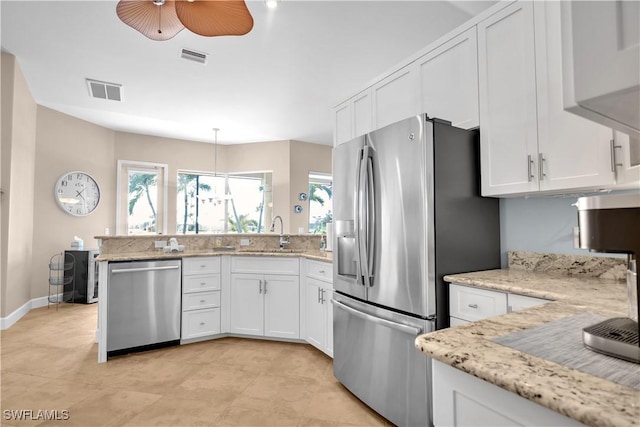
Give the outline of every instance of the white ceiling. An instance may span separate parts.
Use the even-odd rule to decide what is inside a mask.
[[[362,89],[376,77],[489,6],[496,1],[282,1],[276,10],[267,9],[262,0],[248,0],[247,5],[254,19],[254,27],[248,35],[237,37],[201,37],[185,29],[170,41],[152,41],[120,21],[115,12],[116,1],[15,1],[1,0],[1,50],[16,55],[36,103],[114,130],[189,140],[213,142],[213,127],[220,128],[218,139],[221,144],[229,144],[289,139],[328,145],[332,143],[331,106]],[[120,103],[90,98],[85,78],[122,84],[124,101]],[[209,54],[208,64],[203,65],[178,58],[182,47]]]

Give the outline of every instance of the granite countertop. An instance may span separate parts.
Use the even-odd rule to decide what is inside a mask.
[[[116,254],[102,254],[97,257],[96,261],[107,261],[111,262],[122,261],[174,259],[179,258],[206,256],[220,256],[224,255],[243,256],[266,256],[289,257],[303,257],[309,259],[327,262],[332,262],[333,256],[332,252],[316,251],[280,250],[277,249],[273,250],[229,250],[217,251],[210,249],[208,250],[186,250],[183,252],[172,252],[166,253],[161,250],[140,252],[135,252]]]
[[[618,280],[504,269],[445,276],[444,281],[551,300],[548,304],[418,336],[415,346],[427,356],[475,376],[590,426],[636,426],[640,424],[640,392],[568,367],[495,343],[491,339],[558,319],[586,312],[612,317],[627,316],[626,284]]]

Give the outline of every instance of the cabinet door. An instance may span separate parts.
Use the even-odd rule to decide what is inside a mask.
[[[614,152],[614,159],[616,174],[616,188],[624,189],[622,188],[636,189],[640,187],[640,138],[630,136],[621,132],[616,131],[614,135],[614,140],[612,148]]]
[[[334,108],[334,146],[336,146],[352,139],[353,135],[352,128],[352,119],[350,103],[347,101]]]
[[[481,152],[481,162],[482,194],[486,196],[529,192],[538,190],[537,176],[534,172],[537,164],[536,82],[535,73],[534,28],[532,2],[523,1],[512,4],[478,24],[478,57]]]
[[[352,104],[351,107],[353,115],[352,127],[353,129],[353,137],[361,136],[373,130],[373,115],[371,89],[370,88],[357,95],[351,100]]]
[[[321,301],[321,293],[322,287],[321,283],[313,279],[307,278],[306,299],[306,338],[307,342],[324,351],[325,343],[325,331],[326,327],[325,320],[325,311]]]
[[[325,308],[325,318],[326,332],[325,353],[331,357],[333,357],[334,348],[333,343],[333,305],[331,304],[331,300],[333,296],[333,290],[324,287],[324,294],[323,304]]]
[[[538,124],[538,172],[540,191],[546,191],[584,188],[589,189],[610,186],[614,183],[614,173],[611,167],[611,154],[610,149],[611,129],[563,110],[562,62],[562,50],[560,2],[534,2],[535,21],[537,98]]]
[[[418,76],[417,68],[412,64],[397,71],[373,86],[374,115],[375,129],[379,129],[385,126],[418,114],[420,113],[419,90]]]
[[[430,52],[419,60],[421,97],[421,112],[425,112],[431,117],[435,117],[450,121],[454,126],[469,129],[479,126],[478,95],[477,40],[476,27],[473,27]]]
[[[264,291],[264,336],[294,339],[299,339],[300,310],[299,293],[299,276],[271,275],[265,275],[263,287]]]
[[[230,320],[230,332],[234,333],[256,335],[264,335],[264,308],[262,288],[263,275],[239,274],[232,274],[231,278],[230,297],[231,301]]]

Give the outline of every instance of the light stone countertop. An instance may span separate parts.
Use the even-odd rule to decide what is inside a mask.
[[[618,280],[504,269],[445,276],[444,281],[471,286],[553,300],[548,304],[422,335],[416,338],[416,347],[428,356],[567,416],[587,425],[600,427],[611,426],[640,426],[640,392],[565,366],[557,364],[493,342],[491,339],[558,319],[586,312],[612,317],[627,316],[626,284]],[[640,364],[636,374],[640,376]]]
[[[332,252],[314,251],[294,251],[285,249],[281,251],[276,249],[272,251],[266,250],[255,251],[249,250],[225,250],[221,251],[207,250],[186,250],[183,252],[164,253],[160,248],[154,252],[144,251],[146,252],[136,252],[117,254],[104,254],[97,257],[96,261],[107,261],[111,262],[124,261],[152,260],[173,259],[192,257],[232,255],[233,256],[265,256],[288,257],[301,257],[314,260],[328,262],[332,262],[333,258]]]

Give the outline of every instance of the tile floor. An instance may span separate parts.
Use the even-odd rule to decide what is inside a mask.
[[[237,338],[226,338],[113,358],[104,364],[97,364],[97,346],[94,342],[97,305],[62,304],[57,312],[54,307],[33,310],[0,336],[1,396],[1,425],[12,426],[42,425],[79,426],[385,426],[391,425],[344,389],[333,377],[331,359],[309,345]],[[64,418],[63,410],[68,411],[68,420],[39,420],[37,410],[58,410],[59,418]],[[33,410],[31,420],[15,421],[7,410]]]

